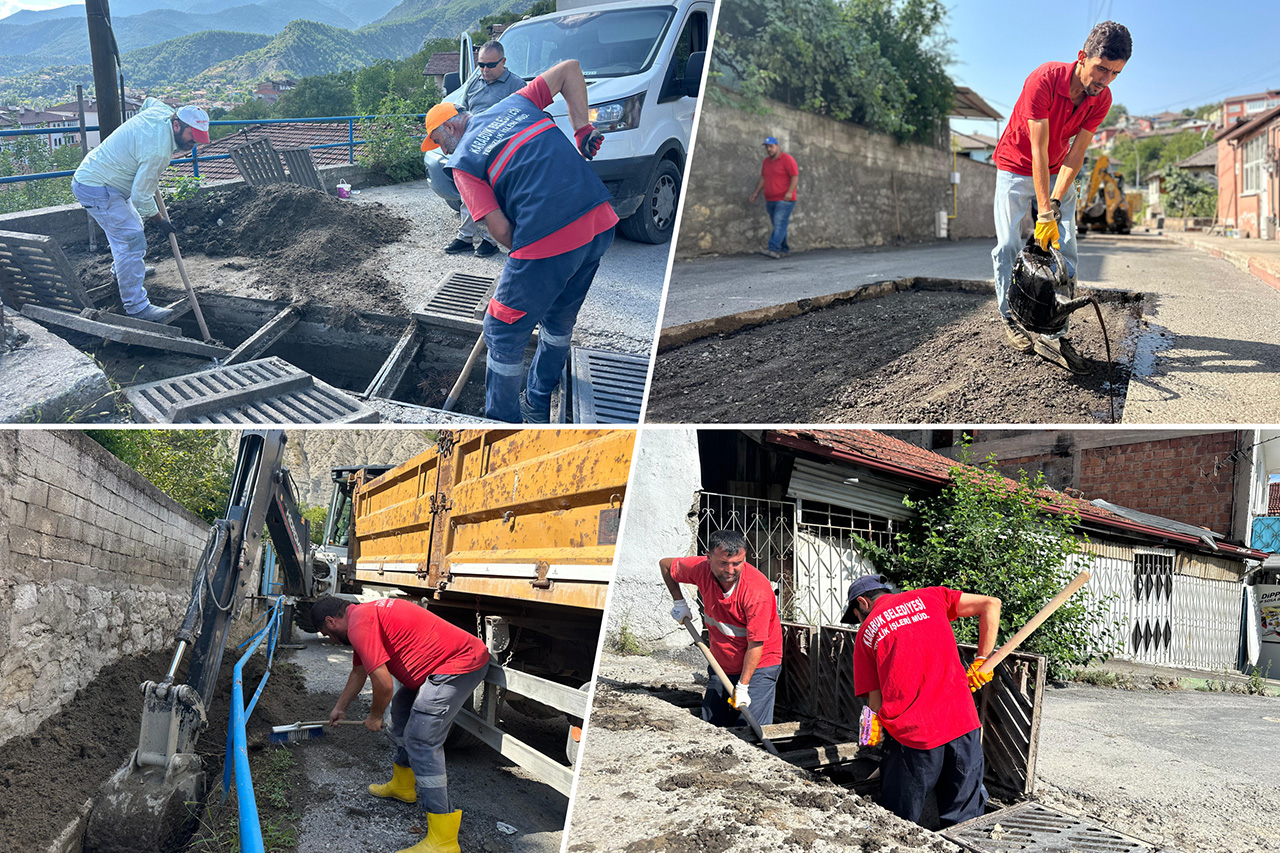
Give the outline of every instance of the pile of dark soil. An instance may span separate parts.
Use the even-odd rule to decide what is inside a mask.
[[[170,220],[179,228],[178,243],[184,257],[200,252],[210,257],[247,258],[261,261],[256,267],[262,289],[260,298],[307,303],[314,302],[350,310],[397,314],[404,305],[396,290],[381,273],[361,268],[381,247],[396,242],[410,231],[411,222],[377,203],[357,204],[292,184],[279,184],[263,187],[242,186],[207,190],[194,199],[169,204]],[[113,282],[110,254],[76,260],[86,289]],[[172,257],[168,240],[148,225],[148,262]]]
[[[168,650],[126,658],[104,669],[57,714],[44,721],[34,733],[9,740],[0,747],[0,837],[6,850],[44,850],[76,817],[80,807],[127,759],[137,745],[142,703],[141,682],[162,678],[173,656]],[[271,727],[307,718],[305,713],[314,712],[300,675],[287,663],[281,661],[279,651],[268,683],[247,726],[251,752],[263,750]],[[209,714],[209,724],[197,746],[211,791],[219,790],[229,715],[234,647],[229,647]],[[265,667],[265,655],[258,653],[245,666],[246,699],[257,686]]]
[[[1093,368],[1091,375],[1075,376],[1033,354],[1022,354],[1007,346],[992,295],[922,289],[817,311],[735,333],[701,339],[657,354],[646,418],[658,422],[808,423],[1027,423],[1110,422],[1104,340],[1092,307],[1073,315],[1070,339]],[[1101,306],[1112,344],[1116,420],[1121,419],[1140,316],[1139,304],[1108,303]]]

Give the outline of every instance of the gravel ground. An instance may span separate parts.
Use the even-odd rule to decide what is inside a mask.
[[[810,782],[806,772],[785,766],[732,735],[703,724],[687,711],[657,697],[701,692],[703,669],[685,651],[676,658],[604,655],[571,822],[569,851],[683,849],[690,832],[702,832],[708,850],[792,849],[788,845],[804,839],[803,849],[824,850],[831,834],[867,847],[868,839],[918,850],[924,837],[942,849],[955,849],[929,832],[911,836],[904,823],[840,789]],[[1045,694],[1037,763],[1036,801],[1182,853],[1270,853],[1280,848],[1274,815],[1280,812],[1280,797],[1274,784],[1274,750],[1266,748],[1280,732],[1280,698],[1189,691],[1119,690],[1074,684]],[[733,767],[708,779],[694,779],[688,772],[727,758]],[[770,807],[794,799],[778,816]],[[760,803],[752,812],[737,808],[745,802]],[[794,802],[798,792],[819,800]],[[807,826],[817,834],[813,839],[798,831]]]
[[[423,813],[414,806],[370,796],[366,785],[389,778],[392,747],[388,737],[356,727],[341,727],[323,738],[298,744],[294,749],[311,788],[298,836],[297,853],[322,853],[326,851],[365,851],[385,853],[414,845],[427,830]],[[463,849],[488,853],[553,853],[560,850],[568,799],[483,745],[447,750],[446,757],[452,806],[463,811],[460,840]],[[337,698],[350,671],[351,651],[312,635],[300,634],[308,639],[292,660],[304,670],[307,691]],[[563,746],[567,724],[562,720],[532,721],[507,708],[500,717],[504,727],[521,739],[546,751]],[[372,690],[368,686],[347,713],[353,719],[367,712]],[[499,828],[500,822],[515,830],[511,834]]]
[[[671,244],[653,245],[639,244],[618,236],[604,258],[578,320],[573,339],[575,345],[649,355],[656,327]],[[354,197],[357,203],[379,202],[413,222],[410,232],[395,245],[381,249],[368,264],[382,272],[400,292],[405,305],[415,307],[425,301],[443,276],[455,270],[494,276],[500,275],[506,256],[502,252],[483,259],[470,254],[446,255],[442,250],[455,236],[460,217],[431,191],[425,181],[365,189]]]

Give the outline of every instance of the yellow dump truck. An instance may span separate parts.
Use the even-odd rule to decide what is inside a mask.
[[[484,702],[477,701],[473,716],[461,715],[457,724],[520,763],[527,759],[539,765],[529,769],[566,792],[570,777],[531,756],[509,754],[510,742],[494,727],[501,698],[530,714],[553,708],[579,722],[585,710],[585,687],[593,670],[634,443],[634,430],[531,429],[441,431],[435,448],[381,474],[375,469],[353,469],[345,489],[351,497],[349,553],[335,565],[343,589],[392,588],[419,598],[431,611],[484,638],[496,663]],[[573,727],[566,747],[572,759],[580,732]],[[339,500],[344,484],[338,482],[334,501]],[[326,541],[343,537],[326,530]]]

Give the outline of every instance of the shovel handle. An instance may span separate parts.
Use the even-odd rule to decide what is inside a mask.
[[[1024,640],[1090,579],[1091,575],[1087,569],[1079,573],[1071,582],[1052,599],[1002,646],[992,654],[978,671],[982,673],[989,673],[1006,657],[1017,649]]]
[[[686,617],[681,624],[687,629],[695,644],[701,651],[726,691],[732,696],[734,692],[734,686],[721,666],[716,660],[692,623],[691,617]],[[764,736],[762,728],[751,711],[749,707],[735,709],[741,714],[756,737],[771,754],[778,755],[777,750],[768,738]]]
[[[211,337],[193,288],[190,282],[179,248],[175,234],[169,233],[168,238],[171,250],[178,267],[179,272],[204,341],[207,343],[213,341]],[[164,218],[168,218],[167,210],[161,192],[157,190],[155,196],[159,212]]]

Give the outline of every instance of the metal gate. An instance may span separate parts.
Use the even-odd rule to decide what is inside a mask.
[[[747,561],[766,575],[776,586],[792,576],[794,564],[795,517],[795,504],[787,501],[776,501],[700,491],[697,539],[698,554],[708,554],[708,541],[711,533],[723,529],[736,531],[743,534],[747,541]]]

